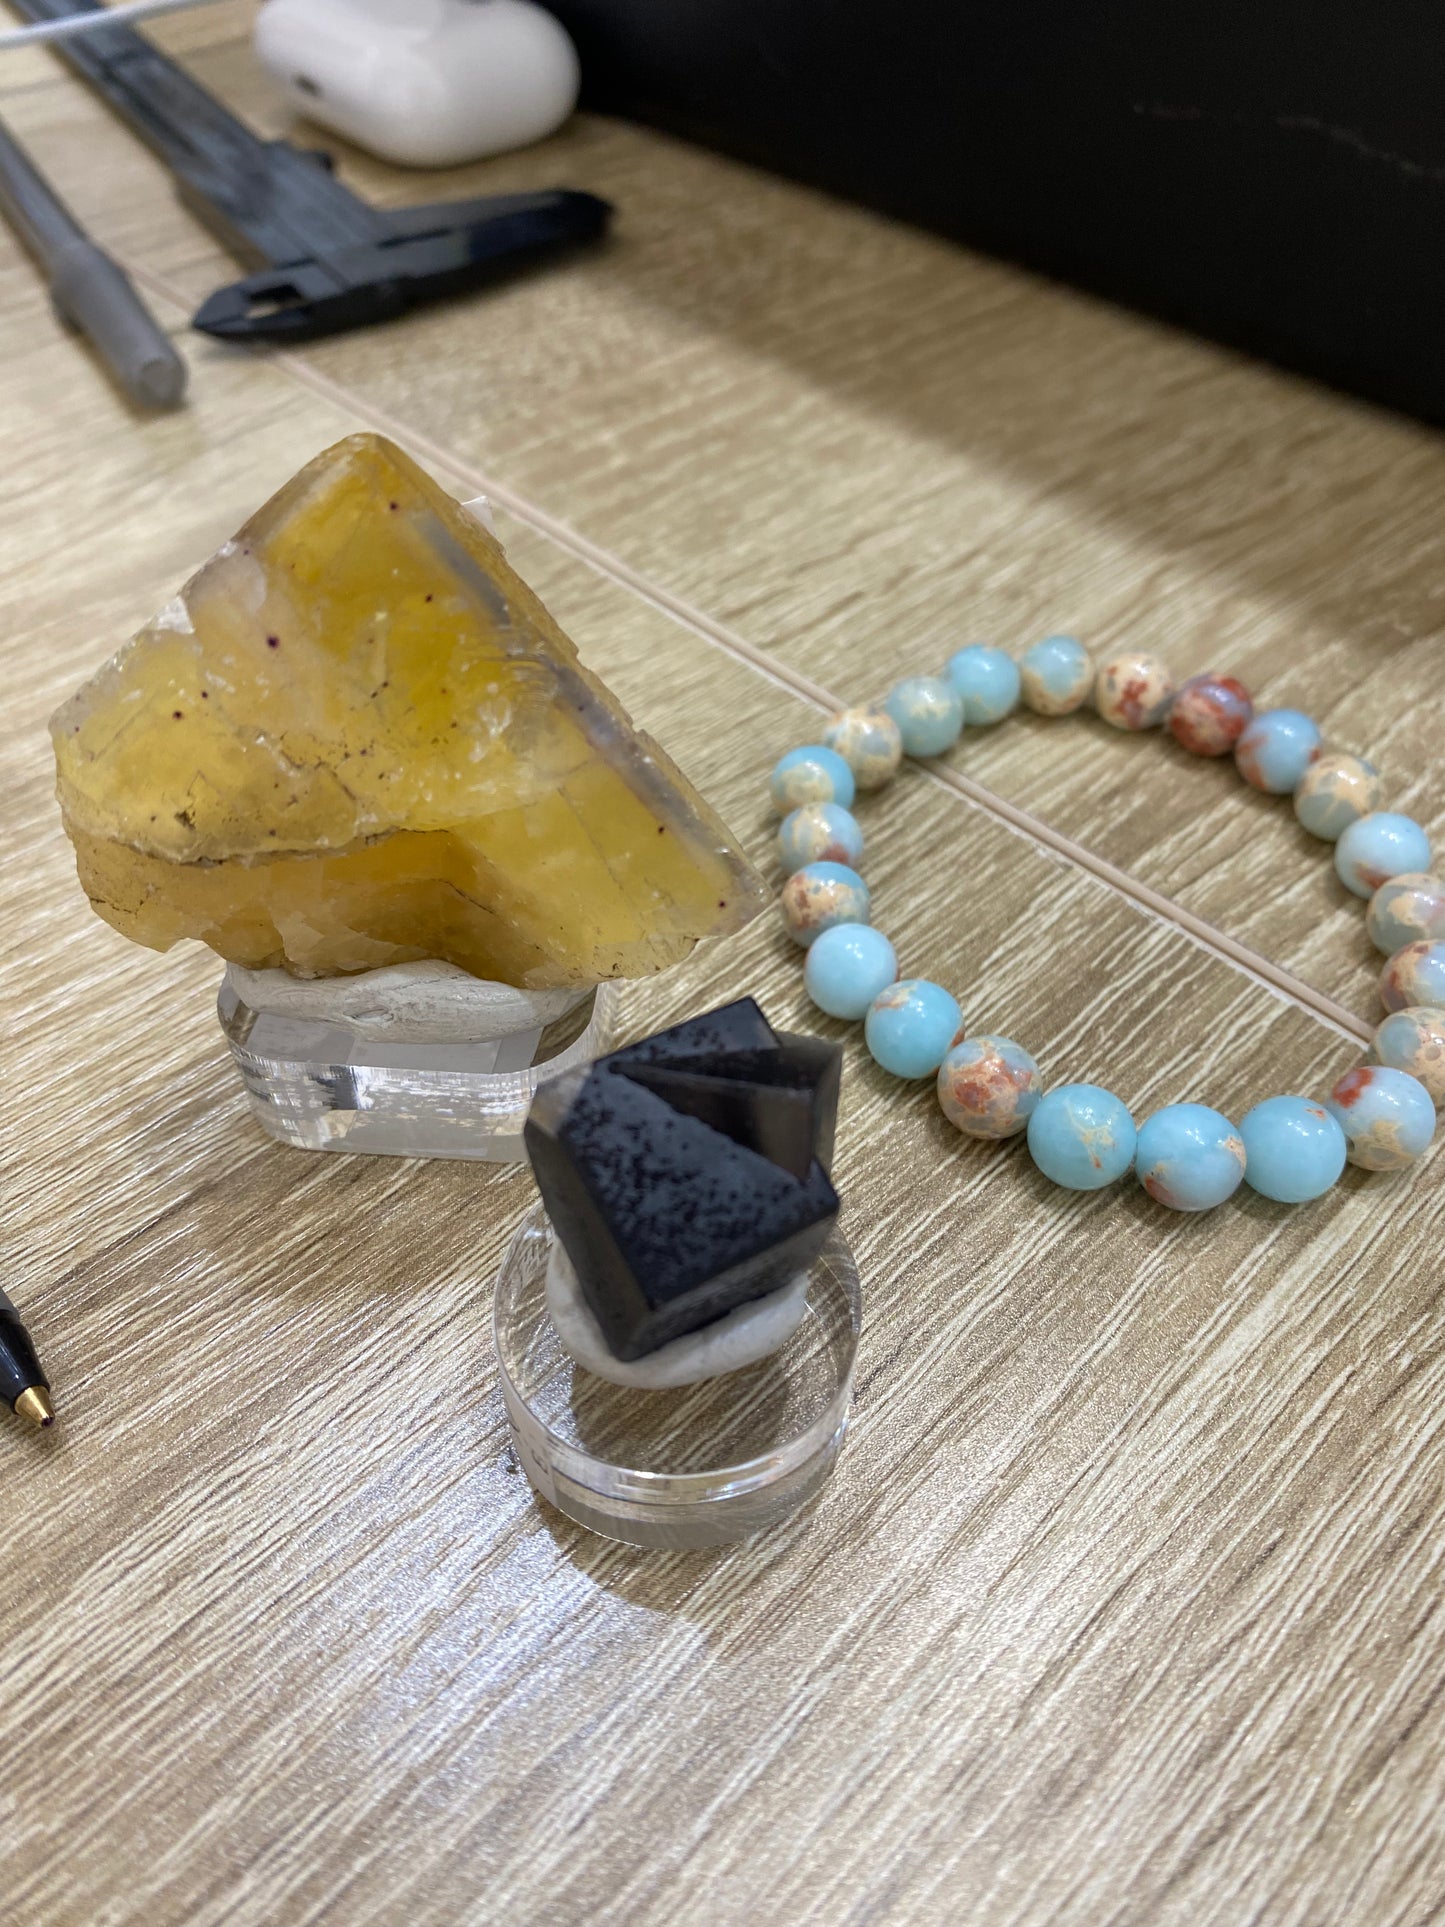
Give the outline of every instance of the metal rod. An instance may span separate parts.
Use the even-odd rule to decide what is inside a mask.
[[[19,145],[0,122],[0,214],[8,220],[28,250],[47,267],[53,250],[79,231],[78,224]]]
[[[43,271],[55,307],[65,321],[85,335],[115,379],[138,404],[149,408],[174,406],[183,398],[187,370],[173,343],[146,308],[122,269],[94,241],[0,122],[0,215],[8,219]]]
[[[81,35],[107,26],[214,4],[216,0],[123,0],[125,2],[92,14],[78,14],[0,33],[0,52],[38,43]]]

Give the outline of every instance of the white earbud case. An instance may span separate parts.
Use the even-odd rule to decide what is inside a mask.
[[[579,79],[576,51],[559,21],[530,0],[267,0],[256,23],[255,49],[263,65],[306,117],[395,164],[418,167],[450,167],[534,142],[554,130],[575,106]]]

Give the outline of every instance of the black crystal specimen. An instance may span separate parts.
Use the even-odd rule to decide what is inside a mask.
[[[615,1356],[632,1361],[782,1286],[816,1257],[837,1215],[838,1200],[828,1176],[841,1075],[841,1052],[820,1040],[774,1033],[753,999],[745,999],[633,1045],[539,1088],[524,1133],[535,1176],[556,1231],[573,1263],[583,1292]]]

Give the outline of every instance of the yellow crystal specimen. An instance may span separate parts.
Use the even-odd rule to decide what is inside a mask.
[[[764,902],[761,883],[719,819],[595,677],[487,532],[392,443],[358,434],[323,453],[288,483],[52,721],[62,809],[83,885],[99,913],[125,935],[158,949],[195,937],[239,964],[317,977],[439,957],[482,977],[537,989],[655,973],[684,957],[698,939],[739,929]]]

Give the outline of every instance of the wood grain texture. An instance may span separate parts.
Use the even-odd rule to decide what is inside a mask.
[[[487,1328],[490,1275],[531,1187],[520,1173],[286,1153],[253,1132],[211,1014],[212,960],[132,951],[87,912],[50,801],[47,710],[304,456],[366,418],[258,359],[201,349],[189,414],[137,425],[0,256],[0,300],[23,348],[0,375],[9,439],[0,549],[11,728],[0,751],[0,807],[11,841],[0,964],[9,1010],[5,1179],[15,1287],[57,1380],[64,1425],[43,1441],[0,1432],[5,1491],[22,1493],[0,1575],[0,1890],[14,1919],[70,1927],[115,1923],[519,1923],[521,1927],[876,1927],[1160,1927],[1241,1922],[1425,1927],[1444,1892],[1441,1567],[1445,1537],[1440,1150],[1399,1181],[1351,1174],[1323,1205],[1292,1213],[1246,1194],[1202,1221],[1170,1216],[1137,1191],[1069,1199],[1042,1182],[1018,1148],[972,1146],[849,1044],[838,1174],[868,1293],[856,1422],[834,1479],[806,1515],[751,1545],[710,1554],[639,1553],[591,1538],[536,1503],[507,1451]],[[879,914],[914,968],[957,987],[970,1020],[1022,1035],[1056,1078],[1105,1075],[1140,1112],[1184,1094],[1237,1110],[1269,1089],[1318,1089],[1352,1060],[1337,1034],[915,769],[863,811]],[[606,678],[766,861],[761,775],[811,718],[778,684],[522,526],[503,521],[509,553]],[[779,1022],[814,1028],[794,951],[771,917],[626,998],[625,1026],[639,1031],[748,988]],[[477,349],[477,309],[458,309],[427,351],[446,361],[459,426],[495,372]],[[759,524],[729,533],[728,598],[775,596],[782,533]],[[566,449],[575,405],[517,353],[537,417],[516,477],[549,434]],[[610,421],[618,478],[645,472],[625,382]],[[700,469],[718,448],[702,413],[674,424]],[[840,549],[871,597],[894,577]],[[1359,486],[1386,486],[1362,447]],[[837,397],[840,452],[856,424]]]

